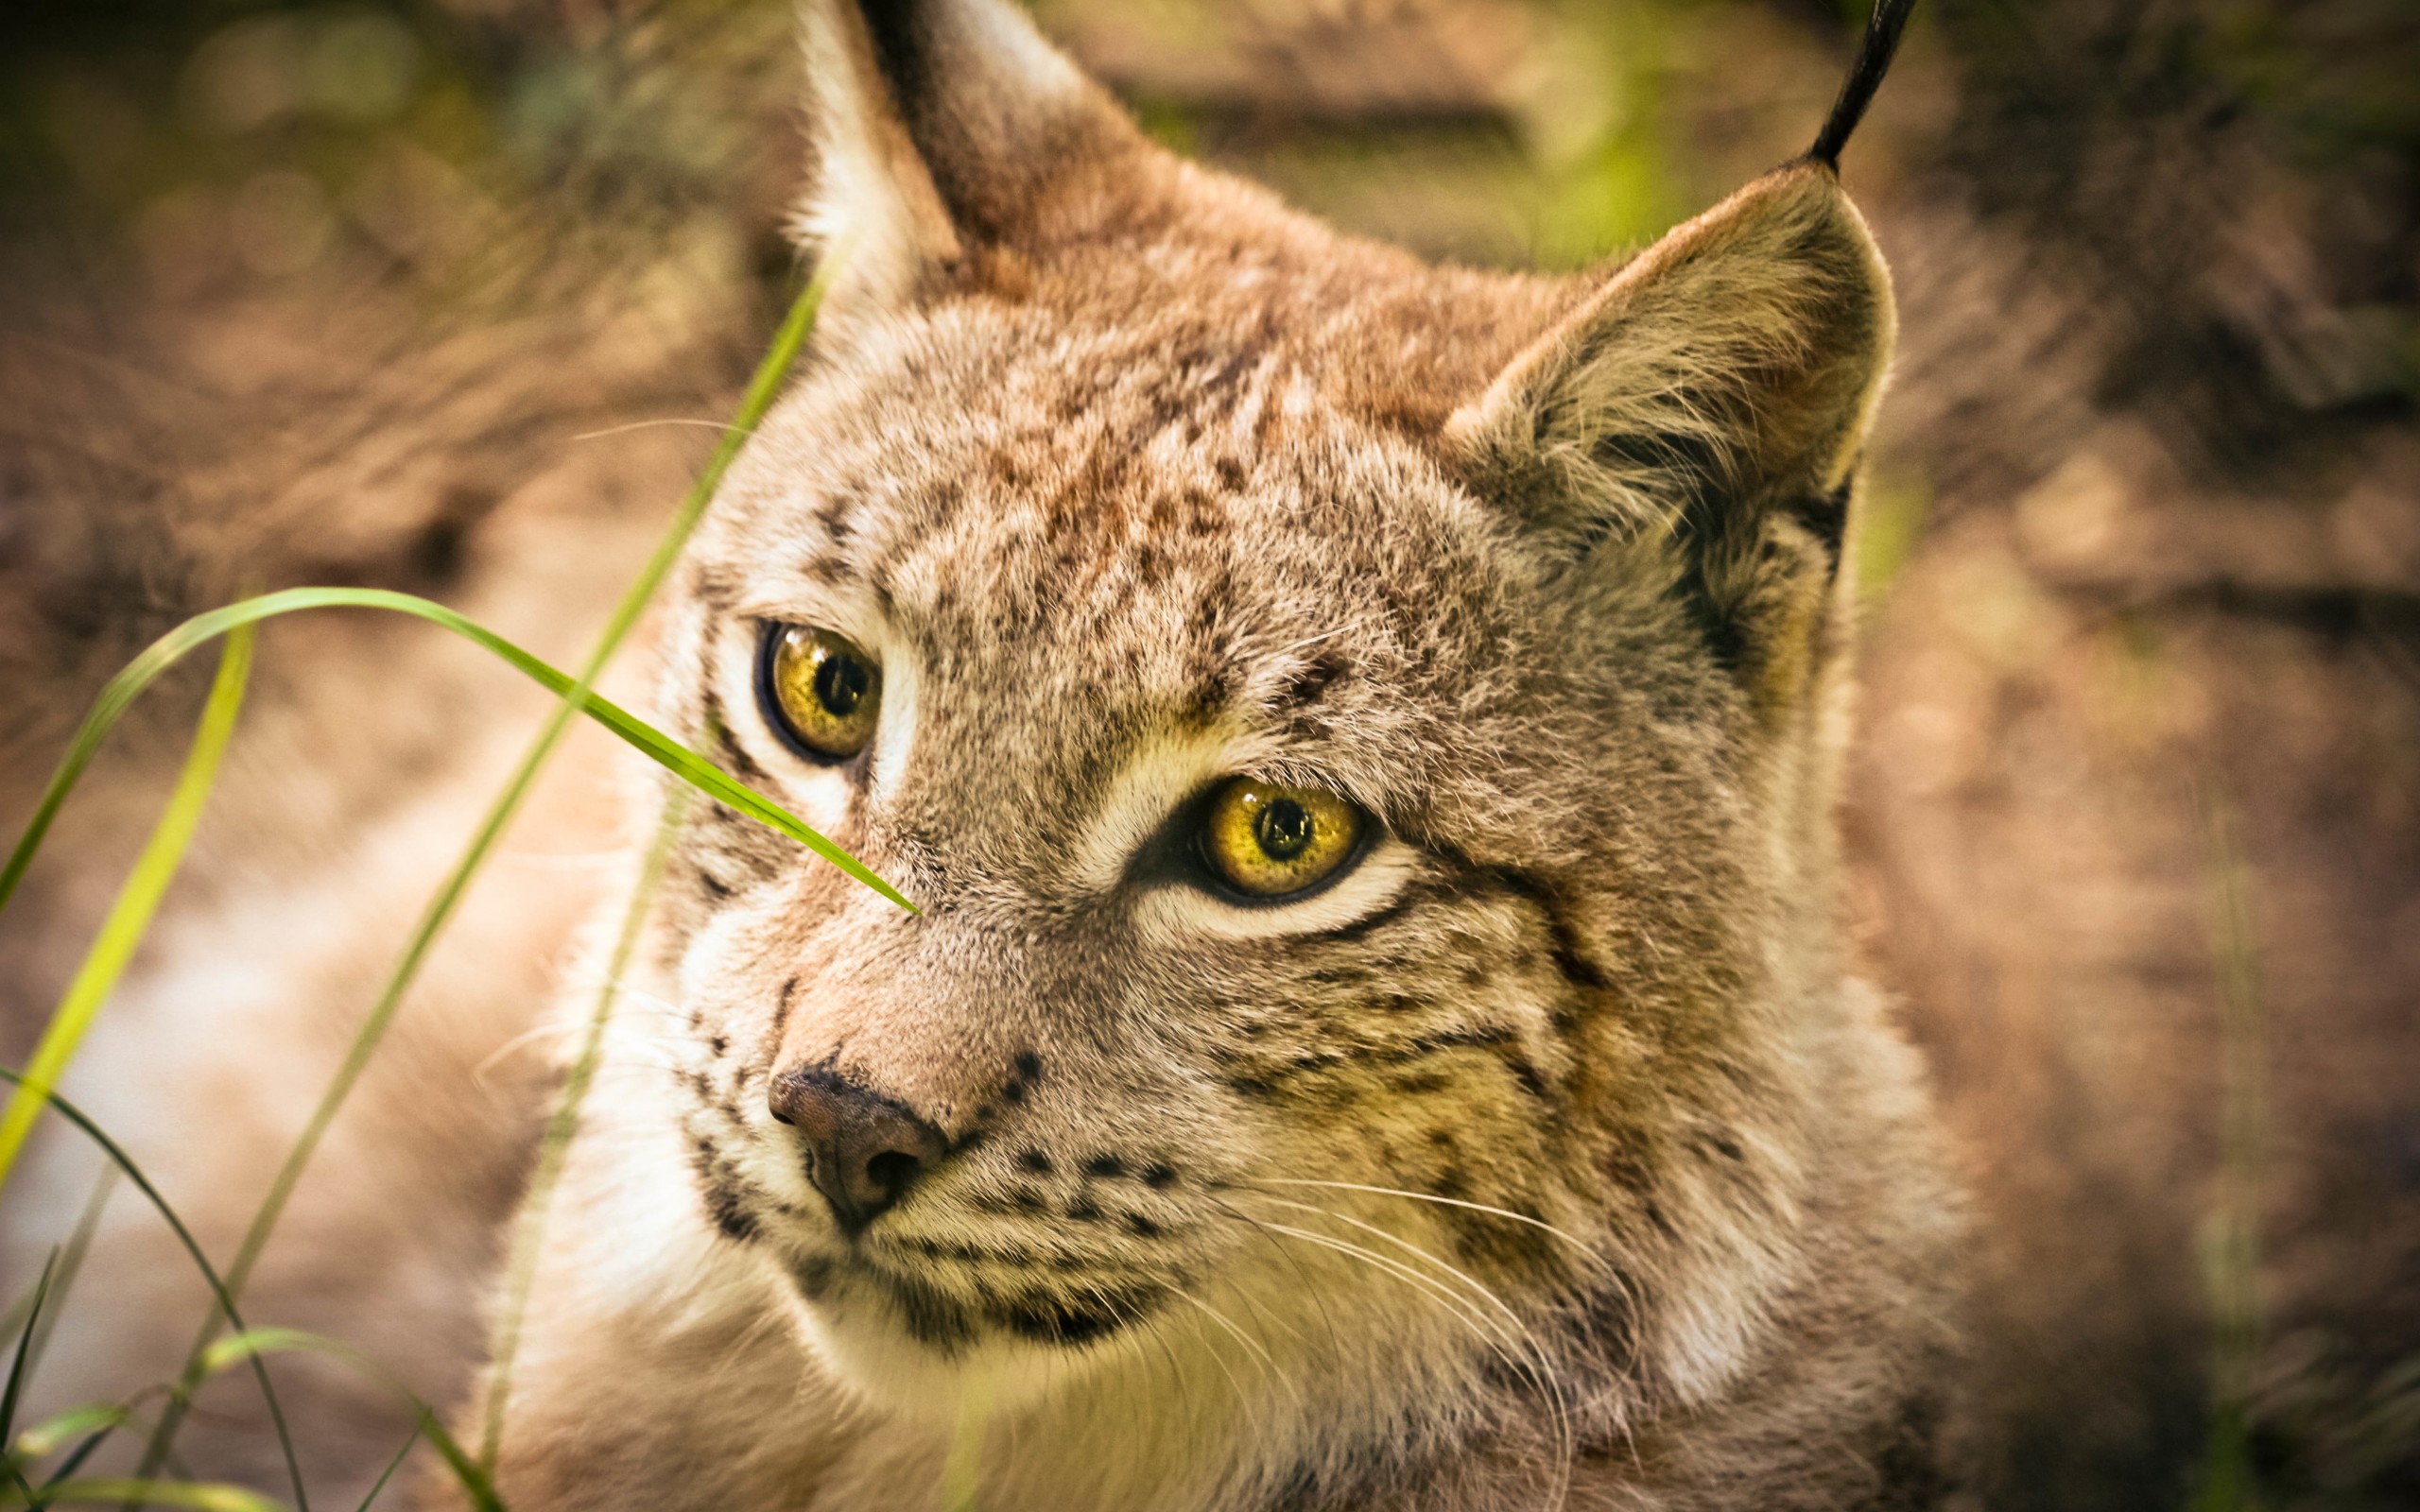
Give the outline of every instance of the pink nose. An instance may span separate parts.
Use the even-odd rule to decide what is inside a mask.
[[[800,1069],[776,1074],[771,1083],[769,1105],[775,1119],[797,1129],[807,1153],[809,1177],[826,1199],[842,1229],[853,1237],[904,1196],[910,1185],[946,1154],[946,1142],[939,1131],[892,1100],[821,1070]]]

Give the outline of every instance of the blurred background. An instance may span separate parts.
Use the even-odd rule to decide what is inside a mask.
[[[1846,798],[1858,940],[1929,1058],[1978,1199],[1972,1500],[2002,1508],[2420,1508],[2420,9],[2407,0],[1927,0],[1843,172],[1897,273],[1903,346],[1856,546],[1866,605],[1862,724]],[[15,824],[97,686],[152,635],[246,589],[338,581],[432,593],[562,660],[585,644],[712,438],[646,421],[725,414],[800,272],[782,223],[801,173],[797,65],[779,0],[11,0],[0,32],[0,804]],[[1346,226],[1470,264],[1577,268],[1621,254],[1805,146],[1835,89],[1864,10],[1827,0],[1044,0],[1040,19],[1165,141]],[[304,876],[328,909],[382,826],[437,824],[415,795],[489,773],[538,715],[531,698],[420,630],[318,623],[272,631],[228,799],[163,928]],[[0,933],[0,1054],[19,1064],[150,820],[207,677],[193,668],[124,735]],[[470,1218],[394,1233],[442,1261],[392,1318],[317,1317],[317,1326],[406,1351],[429,1392],[459,1391],[469,1295],[531,1128],[538,1067],[488,1075],[474,1112],[358,1108],[456,1155]],[[546,949],[468,982],[535,982]],[[362,948],[400,938],[408,887]],[[573,778],[563,825],[599,812]],[[333,1045],[359,1014],[330,1005]]]

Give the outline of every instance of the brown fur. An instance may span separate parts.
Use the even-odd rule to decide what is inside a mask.
[[[1934,1502],[1956,1214],[1911,1058],[1841,960],[1830,798],[1843,722],[1848,485],[1892,342],[1889,283],[1862,222],[1823,165],[1783,167],[1611,273],[1564,283],[1440,269],[1334,233],[1149,145],[1011,9],[966,3],[806,11],[821,184],[804,224],[849,261],[811,369],[752,445],[690,555],[666,651],[665,717],[873,865],[922,907],[903,914],[747,820],[707,810],[686,827],[651,933],[644,1053],[612,1057],[556,1210],[508,1418],[501,1489],[520,1507],[931,1505],[955,1442],[987,1508],[1918,1506]],[[1273,910],[1224,904],[1158,862],[1189,798],[1227,772],[1335,788],[1378,817],[1387,837],[1332,889]],[[855,1242],[842,1239],[765,1102],[772,1077],[805,1066],[861,1084],[938,1127],[952,1153]],[[772,738],[752,698],[754,638],[768,620],[837,628],[884,662],[886,722],[862,764],[816,769]]]

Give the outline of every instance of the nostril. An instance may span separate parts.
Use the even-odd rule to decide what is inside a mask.
[[[866,1161],[866,1174],[871,1187],[889,1200],[895,1200],[919,1173],[922,1162],[915,1154],[900,1150],[886,1150],[873,1156]]]
[[[843,1229],[854,1235],[903,1197],[910,1186],[947,1152],[942,1135],[902,1104],[823,1068],[803,1068],[778,1074],[773,1079],[768,1106],[774,1118],[797,1129],[808,1179],[823,1194]]]

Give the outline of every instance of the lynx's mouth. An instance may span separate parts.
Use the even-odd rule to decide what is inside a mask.
[[[1177,1296],[1175,1282],[1057,1256],[1031,1256],[911,1239],[871,1248],[890,1248],[901,1256],[877,1256],[865,1246],[784,1258],[784,1266],[819,1331],[843,1352],[910,1342],[950,1363],[992,1344],[1024,1343],[1061,1352],[1080,1352],[1154,1317]]]
[[[1010,1339],[1063,1349],[1082,1349],[1150,1319],[1176,1295],[1171,1282],[1046,1257],[1014,1257],[987,1249],[973,1263],[962,1253],[956,1265],[941,1264],[938,1253],[920,1255],[914,1265],[876,1259],[861,1251],[809,1254],[790,1260],[786,1267],[799,1295],[813,1314],[854,1332],[886,1325],[912,1342],[949,1358],[995,1340]],[[928,1242],[906,1246],[920,1251],[940,1249]]]

